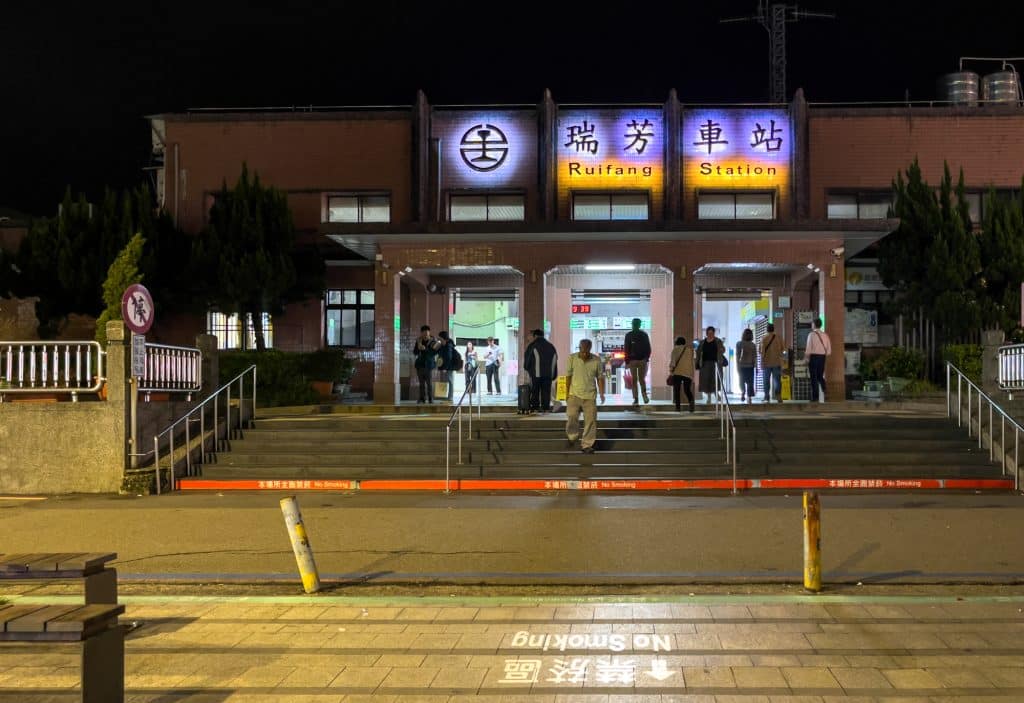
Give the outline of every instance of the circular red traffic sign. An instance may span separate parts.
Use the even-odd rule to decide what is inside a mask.
[[[129,329],[136,334],[145,334],[152,325],[154,317],[154,307],[152,297],[147,288],[141,284],[132,284],[123,293],[121,305],[122,317]]]

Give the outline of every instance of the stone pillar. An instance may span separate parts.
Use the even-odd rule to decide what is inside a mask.
[[[107,349],[105,366],[107,402],[114,417],[113,423],[116,438],[111,438],[120,444],[121,452],[122,473],[129,465],[128,453],[141,451],[138,447],[130,449],[128,440],[131,436],[131,400],[134,388],[130,381],[131,363],[130,336],[122,320],[106,322]]]
[[[981,335],[982,347],[982,389],[992,397],[999,392],[999,375],[998,350],[1005,342],[1005,335],[1003,330],[984,330]]]
[[[698,332],[699,321],[697,313],[697,302],[692,279],[692,270],[691,266],[685,266],[685,273],[681,266],[673,270],[671,289],[672,301],[672,341],[678,336],[684,336],[688,343],[701,336]]]
[[[560,373],[564,372],[569,354],[576,352],[572,347],[569,324],[572,302],[570,289],[553,286],[546,286],[548,294],[547,300],[551,304],[547,305],[551,329],[547,339],[555,346],[559,356],[559,369]],[[531,326],[525,331],[529,332],[535,327]]]
[[[648,332],[651,343],[652,351],[647,387],[650,398],[664,400],[671,397],[670,389],[663,383],[668,370],[675,335],[674,331],[673,300],[674,292],[670,282],[670,276],[666,274],[664,283],[658,287],[652,288],[650,310],[651,328]]]
[[[400,285],[396,275],[378,265],[375,269],[374,341],[375,353],[373,395],[374,404],[395,405],[399,400],[398,367],[400,338],[397,329],[400,318]]]
[[[520,331],[528,331],[536,328],[545,329],[545,276],[543,271],[532,269],[524,272],[523,283],[523,291],[520,309]]]
[[[219,354],[217,337],[209,334],[198,334],[195,339],[195,343],[201,354],[202,358],[201,372],[202,376],[202,386],[198,400],[203,400],[219,388]]]

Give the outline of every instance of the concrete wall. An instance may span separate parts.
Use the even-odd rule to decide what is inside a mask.
[[[107,401],[83,400],[77,403],[64,402],[52,403],[10,402],[0,403],[0,493],[21,494],[110,493],[119,491],[126,464],[126,440],[128,428],[127,376],[129,360],[125,345],[126,334],[123,322],[108,323],[107,333],[109,342],[106,361]]]

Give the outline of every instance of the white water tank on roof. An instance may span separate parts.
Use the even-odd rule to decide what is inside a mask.
[[[944,75],[939,81],[939,99],[958,105],[977,106],[979,96],[979,74],[969,71],[961,71]]]
[[[1018,74],[1012,70],[1004,70],[984,76],[982,80],[982,100],[987,104],[1018,104],[1021,99],[1021,88]]]

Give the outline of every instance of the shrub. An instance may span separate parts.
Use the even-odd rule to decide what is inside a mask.
[[[925,360],[923,354],[919,351],[901,347],[893,347],[872,361],[866,361],[861,364],[861,374],[865,380],[883,380],[890,377],[897,377],[913,379],[923,379],[925,372]]]
[[[252,351],[231,351],[221,352],[219,360],[220,383],[224,384],[253,364],[257,365],[257,405],[262,407],[317,404],[320,396],[310,385],[310,381],[321,380],[347,383],[353,375],[355,362],[341,350],[325,350],[309,353],[299,353],[268,350],[262,352]]]
[[[980,385],[982,378],[982,346],[973,344],[953,344],[943,347],[943,360],[951,363],[975,383]]]

